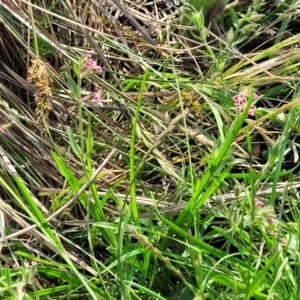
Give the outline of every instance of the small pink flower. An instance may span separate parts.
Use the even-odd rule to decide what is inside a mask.
[[[233,99],[239,103],[244,103],[242,102],[247,101],[247,94],[244,92],[240,92],[240,93],[234,96]]]
[[[99,104],[101,103],[103,99],[102,99],[100,90],[96,89],[96,92],[94,96],[93,101]]]
[[[239,113],[242,113],[247,105],[248,98],[251,91],[250,89],[247,89],[234,96],[233,97],[234,103],[235,101],[235,106],[236,106]],[[256,109],[256,107],[255,106],[251,106],[248,112],[248,115],[253,116],[254,116],[254,112]],[[253,99],[256,100],[260,97],[257,94],[253,93]]]
[[[86,69],[90,70],[90,69],[94,68],[92,69],[96,70],[99,74],[102,73],[102,69],[101,66],[98,65],[96,60],[93,60],[91,54],[88,54],[85,60],[85,65]]]
[[[87,69],[91,69],[93,66],[93,62],[89,60],[88,59],[85,63],[86,70]]]
[[[257,198],[255,198],[254,201],[256,207],[262,207],[263,206],[263,202],[261,201]]]
[[[252,106],[249,108],[248,115],[253,116],[254,116],[254,112],[256,109],[256,107],[254,106]]]
[[[232,99],[234,99],[235,103],[236,106],[240,106],[244,105],[247,101],[246,99],[236,96]]]
[[[102,73],[102,69],[101,66],[98,65],[93,68],[100,74]]]
[[[268,220],[270,224],[275,224],[275,219],[273,218],[271,218]]]

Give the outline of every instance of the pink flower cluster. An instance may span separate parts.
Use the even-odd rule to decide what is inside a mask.
[[[264,203],[260,200],[257,198],[256,199],[255,197],[254,202],[255,207],[260,208],[264,206]],[[268,221],[270,224],[274,224],[275,223],[275,219],[271,217],[269,219],[268,217]]]
[[[101,74],[102,72],[102,68],[97,63],[97,61],[92,59],[92,55],[90,54],[88,54],[84,61],[85,63],[85,68],[88,70],[92,70],[92,69],[96,71],[97,73]],[[93,101],[99,104],[101,103],[103,99],[102,100],[101,91],[98,89],[96,89],[96,92],[94,96],[92,101]]]
[[[246,89],[233,97],[234,103],[235,101],[235,106],[236,106],[239,113],[242,113],[247,105],[248,99],[251,91],[250,89]],[[256,109],[256,107],[254,106],[250,106],[248,113],[248,115],[253,116]],[[260,97],[257,94],[253,93],[253,99],[256,100]]]
[[[255,205],[257,207],[262,207],[263,206],[263,202],[261,201],[257,198],[254,199]]]
[[[100,75],[102,72],[102,68],[97,63],[97,61],[92,59],[92,55],[90,54],[88,54],[85,61],[85,65],[86,69],[92,69],[96,70]]]

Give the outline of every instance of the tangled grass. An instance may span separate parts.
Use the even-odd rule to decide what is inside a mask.
[[[170,1],[124,1],[112,0],[76,2],[66,1],[0,1],[1,48],[0,59],[0,185],[0,218],[1,248],[0,299],[299,299],[299,186],[299,59],[299,1],[290,0],[277,3],[254,1],[250,6],[241,1],[230,3],[219,21],[225,36],[212,44],[207,38],[208,30],[196,22],[193,29],[198,30],[201,42],[191,41],[181,33],[188,27],[180,24],[180,16],[184,11],[181,4]],[[203,57],[209,62],[208,67],[201,64]]]

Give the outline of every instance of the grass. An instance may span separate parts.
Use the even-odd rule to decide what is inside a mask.
[[[0,186],[0,299],[296,299],[300,298],[299,237],[299,130],[299,61],[298,2],[290,0],[271,5],[255,1],[249,6],[231,2],[218,22],[222,31],[227,33],[216,43],[211,43],[211,37],[198,15],[193,16],[200,40],[192,40],[181,33],[190,28],[179,23],[182,9],[167,1],[145,2],[143,6],[132,2],[110,1],[105,7],[95,2],[72,4],[67,1],[44,2],[4,1],[0,3],[1,49],[0,62]],[[99,66],[98,72],[86,64],[89,54],[92,63]],[[236,97],[245,101],[237,104]]]

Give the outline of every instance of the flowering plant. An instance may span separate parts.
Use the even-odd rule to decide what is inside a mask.
[[[238,113],[242,113],[247,106],[251,92],[253,92],[252,98],[254,99],[252,100],[256,100],[260,97],[250,89],[248,89],[250,88],[246,89],[241,92],[233,97],[234,102],[237,109]],[[254,111],[256,110],[256,106],[252,105],[251,105],[248,112],[248,115],[253,116],[254,116]]]
[[[81,79],[88,76],[90,74],[94,71],[95,71],[99,74],[103,73],[102,72],[102,68],[99,64],[98,66],[97,60],[95,60],[93,59],[91,54],[89,54],[85,57],[80,59],[79,64],[80,68],[80,75]],[[101,104],[103,100],[101,95],[101,91],[97,88],[96,87],[95,92],[92,101],[97,103],[100,104]]]

